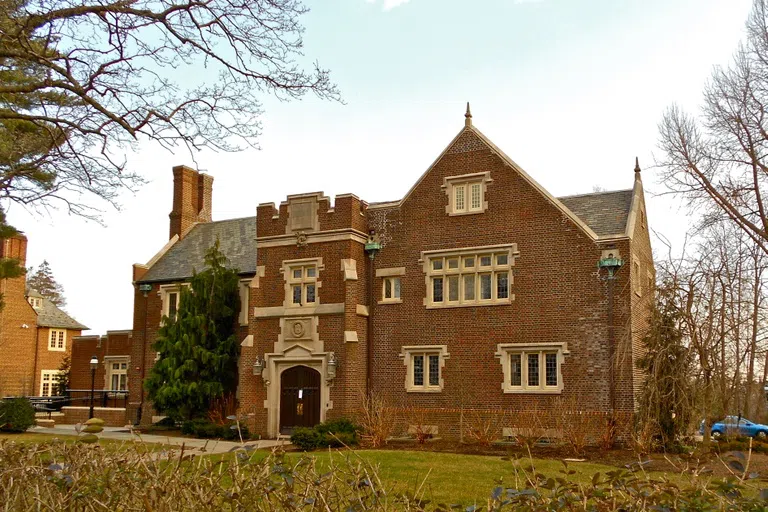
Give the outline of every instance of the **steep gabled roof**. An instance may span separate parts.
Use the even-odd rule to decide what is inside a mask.
[[[37,326],[42,327],[59,328],[77,330],[88,330],[88,328],[74,319],[46,298],[43,298],[41,308],[34,308],[37,313]]]
[[[469,115],[470,121],[459,132],[416,182],[401,200],[369,204],[369,209],[397,207],[403,204],[440,160],[449,153],[454,145],[460,143],[478,146],[482,144],[496,154],[556,208],[569,218],[591,238],[596,239],[614,236],[627,236],[628,223],[633,206],[633,190],[625,190],[563,197],[557,198],[553,196],[471,123],[471,115]],[[468,140],[474,136],[474,141]]]
[[[602,237],[614,235],[621,236],[625,234],[629,215],[632,207],[633,189],[625,190],[576,195],[557,198],[560,202],[586,223],[598,236]]]
[[[193,274],[193,270],[202,271],[204,267],[204,255],[218,237],[220,244],[220,249],[227,258],[230,265],[238,270],[240,274],[253,274],[256,270],[256,216],[244,218],[197,224],[186,233],[183,238],[169,247],[150,267],[146,273],[139,281],[146,282],[178,281],[190,278]]]

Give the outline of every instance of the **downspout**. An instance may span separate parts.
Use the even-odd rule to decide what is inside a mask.
[[[372,390],[372,374],[373,356],[372,352],[373,324],[373,317],[375,300],[374,293],[374,285],[373,281],[374,275],[374,266],[375,252],[371,251],[369,255],[368,289],[369,293],[369,308],[367,320],[366,346],[367,354],[366,377],[366,392],[369,397]]]
[[[367,324],[366,342],[367,354],[366,377],[366,390],[368,395],[370,395],[372,388],[373,345],[372,339],[373,337],[373,318],[375,305],[374,270],[374,262],[376,254],[381,250],[381,245],[377,236],[375,230],[371,229],[365,246],[365,250],[368,254],[370,259],[368,276],[369,306]]]

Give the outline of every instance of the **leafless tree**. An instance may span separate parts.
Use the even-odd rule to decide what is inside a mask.
[[[687,113],[676,105],[669,107],[660,123],[660,147],[664,155],[659,162],[663,181],[670,191],[681,194],[692,208],[698,208],[710,219],[729,219],[741,228],[764,252],[768,252],[768,207],[766,200],[768,181],[768,120],[766,116],[768,105],[768,0],[754,0],[753,9],[747,21],[747,38],[736,50],[732,63],[726,67],[716,67],[704,91],[704,103],[699,118]]]
[[[204,148],[227,152],[255,146],[261,130],[262,98],[269,93],[284,101],[300,98],[309,91],[320,98],[339,100],[339,92],[325,69],[304,59],[301,18],[308,9],[298,0],[0,0],[0,136],[11,134],[17,144],[0,144],[0,197],[27,204],[46,204],[55,197],[66,201],[71,212],[88,216],[94,212],[79,196],[86,191],[112,203],[121,188],[137,185],[142,179],[127,169],[123,151],[141,141],[154,141],[167,148],[180,145],[192,151]],[[23,149],[15,133],[33,134],[34,141]]]

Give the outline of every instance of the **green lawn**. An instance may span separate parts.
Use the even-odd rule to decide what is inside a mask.
[[[10,433],[0,432],[0,442],[7,441],[12,441],[22,443],[42,443],[51,442],[55,440],[72,443],[76,442],[77,437],[73,435],[45,434],[31,433]],[[135,443],[127,441],[104,439],[100,439],[99,444],[108,451],[119,451],[131,448],[135,445],[148,452],[157,451],[167,448],[165,444],[139,442]]]
[[[524,475],[518,470],[522,467],[528,469],[532,464],[536,471],[550,477],[566,476],[561,473],[564,468],[562,461],[551,459],[521,460],[518,464],[511,460],[505,460],[500,456],[487,456],[418,451],[382,450],[362,450],[354,453],[339,451],[313,452],[309,455],[317,459],[319,472],[326,471],[331,463],[343,465],[345,456],[352,462],[361,459],[377,467],[379,476],[386,488],[396,493],[407,493],[436,504],[443,503],[448,505],[458,503],[466,505],[488,498],[495,486],[524,487]],[[566,478],[570,481],[585,484],[589,483],[596,472],[616,471],[617,466],[586,462],[571,462],[568,468],[577,471]],[[673,481],[682,484],[687,479],[676,474],[665,474]],[[301,455],[297,453],[288,453],[288,460],[297,460]],[[267,452],[256,452],[255,457],[265,457]],[[659,478],[663,473],[650,473],[650,477]]]

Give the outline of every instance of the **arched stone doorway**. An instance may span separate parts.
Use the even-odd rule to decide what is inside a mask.
[[[297,427],[311,427],[321,422],[321,375],[317,370],[300,364],[287,369],[282,372],[280,378],[280,424],[279,428],[281,434],[289,434]]]

